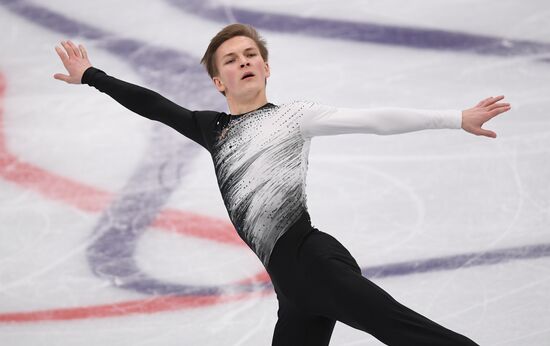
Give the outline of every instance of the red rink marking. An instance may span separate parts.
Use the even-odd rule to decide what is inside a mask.
[[[40,194],[49,199],[58,201],[84,211],[96,213],[105,209],[114,198],[114,194],[57,174],[21,160],[9,152],[6,146],[3,118],[6,83],[5,75],[0,72],[0,177],[24,188]],[[139,313],[151,313],[170,310],[201,307],[221,303],[239,300],[256,295],[262,296],[273,292],[271,291],[262,291],[230,296],[164,296],[111,304],[94,306],[51,310],[0,314],[0,322],[18,322],[53,321],[122,316]],[[242,246],[246,245],[236,232],[232,224],[221,220],[193,213],[167,208],[158,213],[151,226],[157,229],[235,246]],[[262,270],[254,276],[240,280],[235,284],[243,284],[257,282],[268,282],[270,278],[266,271]]]
[[[200,308],[216,304],[239,301],[255,295],[261,297],[272,293],[267,291],[258,291],[258,292],[228,296],[162,296],[139,300],[110,304],[76,308],[54,309],[42,311],[10,313],[0,314],[0,322],[17,323],[45,321],[62,321],[84,319],[114,317],[126,316],[134,314],[149,314],[159,312],[185,309]]]

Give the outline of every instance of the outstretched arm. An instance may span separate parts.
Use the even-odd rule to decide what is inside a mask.
[[[495,103],[505,97],[499,96],[491,97],[481,101],[475,107],[462,111],[456,109],[436,110],[387,107],[363,109],[340,108],[316,105],[302,118],[301,129],[303,134],[307,137],[353,133],[370,133],[382,135],[396,134],[427,129],[463,129],[471,133],[496,138],[496,133],[480,128],[484,123],[493,117],[510,109],[510,105],[506,103]]]
[[[81,43],[78,47],[71,41],[61,41],[65,51],[56,46],[55,49],[70,75],[66,75],[59,73],[55,74],[53,78],[72,84],[87,84],[107,94],[128,109],[149,119],[159,121],[173,128],[198,143],[202,143],[199,129],[196,119],[196,113],[178,105],[152,90],[120,80],[107,74],[103,71],[92,66],[85,48]]]

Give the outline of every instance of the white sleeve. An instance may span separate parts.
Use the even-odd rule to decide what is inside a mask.
[[[454,109],[440,110],[417,109],[390,107],[359,109],[331,107],[314,103],[304,114],[301,120],[300,127],[302,134],[307,137],[353,133],[369,133],[381,135],[388,135],[430,129],[462,129],[462,111]]]

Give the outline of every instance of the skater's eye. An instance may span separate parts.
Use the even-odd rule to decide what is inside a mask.
[[[235,60],[233,59],[231,59],[229,60],[228,60],[224,63],[227,64],[231,63]]]

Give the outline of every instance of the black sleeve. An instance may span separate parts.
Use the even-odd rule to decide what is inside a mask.
[[[146,88],[120,80],[114,77],[108,75],[103,71],[94,67],[89,67],[84,73],[81,79],[81,84],[87,84],[110,96],[122,105],[132,111],[149,119],[159,121],[171,127],[206,148],[207,146],[204,136],[204,128],[201,132],[200,124],[197,118],[201,115],[197,113],[215,113],[210,111],[191,111],[174,103],[156,92]]]

